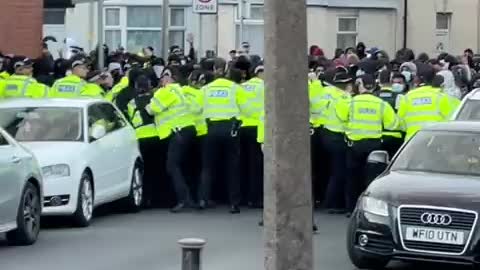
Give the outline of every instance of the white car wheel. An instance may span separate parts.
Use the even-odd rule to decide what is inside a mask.
[[[94,197],[93,182],[92,178],[89,173],[84,173],[81,179],[78,193],[77,208],[73,216],[74,222],[76,226],[82,227],[86,227],[90,225],[90,222],[93,216],[94,204]]]
[[[140,211],[142,206],[143,200],[143,167],[141,163],[137,162],[133,170],[129,194],[127,198],[125,198],[124,203],[128,211],[132,212],[136,212]]]
[[[133,195],[134,203],[136,207],[140,207],[142,203],[143,199],[143,179],[139,168],[137,167],[134,172],[132,182],[132,191]]]
[[[82,211],[84,216],[86,220],[91,220],[91,219],[93,215],[93,191],[92,186],[90,181],[84,181],[82,187],[81,195]]]
[[[27,183],[22,196],[17,215],[17,229],[13,231],[7,233],[7,239],[10,244],[17,245],[30,245],[34,243],[37,239],[40,229],[41,201],[39,191],[32,183]]]

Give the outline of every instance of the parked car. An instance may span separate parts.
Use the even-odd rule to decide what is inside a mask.
[[[143,187],[142,183],[143,167],[134,129],[128,123],[120,111],[110,103],[102,100],[92,99],[49,99],[37,100],[17,99],[0,102],[0,124],[9,134],[35,154],[41,166],[44,179],[43,216],[71,216],[77,226],[88,226],[92,218],[94,208],[100,205],[122,199],[126,207],[134,211],[139,211],[142,203]]]
[[[459,107],[453,117],[453,120],[460,121],[480,121],[480,89],[474,89],[468,94],[464,97]]]
[[[480,248],[480,227],[478,223],[478,215],[480,208],[480,123],[453,121],[454,122],[434,124],[423,129],[404,145],[390,163],[387,151],[375,151],[371,153],[368,160],[371,165],[384,165],[386,171],[372,182],[360,198],[349,225],[347,247],[350,259],[355,266],[361,269],[382,269],[390,260],[422,261],[461,264],[470,264],[478,267],[480,263],[478,255]]]
[[[4,131],[0,127],[0,180],[1,184],[0,193],[0,233],[6,233],[7,240],[10,244],[19,245],[30,245],[36,242],[40,229],[40,219],[42,208],[41,200],[42,196],[42,176],[40,167],[32,152],[23,147]]]

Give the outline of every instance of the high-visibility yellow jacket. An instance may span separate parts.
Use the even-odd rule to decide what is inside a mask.
[[[361,94],[355,96],[349,100],[338,102],[336,108],[336,113],[339,119],[346,123],[347,128],[345,132],[349,140],[353,141],[357,141],[365,139],[382,139],[383,129],[394,130],[399,127],[399,120],[390,104],[379,98],[371,94]]]
[[[242,121],[242,127],[254,127],[258,126],[261,112],[264,110],[264,82],[261,78],[255,77],[246,82],[242,84],[244,91],[245,95],[239,95],[239,100],[238,100],[241,112],[240,117]]]
[[[246,94],[244,89],[239,85],[229,80],[223,78],[219,78],[202,88],[204,96],[203,109],[203,117],[212,121],[217,121],[235,119],[240,119],[239,97]]]
[[[257,142],[262,144],[264,143],[265,123],[265,115],[264,111],[262,111],[259,118],[259,121],[257,133]]]
[[[203,136],[207,134],[208,130],[207,125],[202,113],[203,107],[203,93],[200,89],[196,89],[190,86],[184,86],[182,89],[184,94],[188,101],[191,107],[192,112],[195,116],[195,127],[197,132],[197,136]]]
[[[155,122],[160,139],[163,139],[169,137],[174,129],[180,129],[189,126],[195,126],[196,119],[189,101],[185,96],[181,87],[179,84],[170,84],[165,87],[160,89],[156,92],[149,105],[149,109],[155,118]]]
[[[136,100],[132,99],[128,104],[128,113],[129,119],[135,129],[137,139],[141,139],[148,138],[157,137],[158,135],[157,129],[154,122],[150,120],[152,122],[144,121],[141,110],[137,107]]]
[[[402,126],[406,134],[406,139],[410,138],[423,127],[428,124],[438,122],[448,121],[459,104],[454,98],[444,93],[442,93],[440,89],[429,86],[423,86],[416,89],[409,91],[402,100],[399,106],[398,115],[402,122]]]
[[[105,99],[111,102],[113,102],[120,92],[129,85],[129,81],[128,76],[124,76],[105,96]]]
[[[326,110],[328,106],[330,100],[330,96],[327,90],[318,79],[313,81],[309,81],[309,90],[310,112],[310,124],[315,128],[322,126],[327,122],[326,114]]]
[[[43,98],[47,97],[48,93],[48,86],[37,82],[34,78],[24,75],[18,75],[14,74],[9,77],[0,84],[0,97],[7,98]]]
[[[326,107],[325,111],[323,115],[325,123],[324,124],[324,128],[332,132],[340,133],[344,133],[346,130],[346,122],[341,120],[338,116],[336,111],[336,107],[339,102],[350,102],[351,98],[350,94],[344,91],[333,86],[329,86],[324,89],[325,91],[324,98],[328,101]]]
[[[4,72],[0,72],[0,79],[4,79],[5,80],[9,78],[10,76],[10,74],[6,71],[2,71]]]
[[[84,80],[77,76],[72,74],[56,81],[50,89],[48,96],[52,98],[68,98],[89,97],[93,97],[97,98],[99,97],[103,97],[103,90],[99,87],[95,87],[90,85]]]

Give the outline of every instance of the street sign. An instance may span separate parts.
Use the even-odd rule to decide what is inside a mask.
[[[194,0],[193,3],[193,11],[194,13],[207,14],[216,14],[218,9],[218,0]]]

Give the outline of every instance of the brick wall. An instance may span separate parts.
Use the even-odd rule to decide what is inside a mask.
[[[0,50],[5,54],[11,53],[25,55],[31,57],[37,57],[40,52],[42,35],[43,21],[43,0],[0,0]]]

